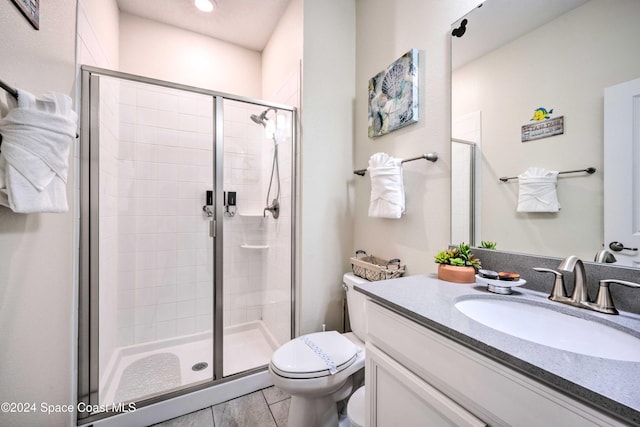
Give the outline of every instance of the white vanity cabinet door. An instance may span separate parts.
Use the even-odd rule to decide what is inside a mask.
[[[401,426],[406,427],[419,426],[442,427],[482,427],[486,424],[399,364],[374,346],[367,345],[366,385],[369,396],[367,403],[367,415],[366,426],[373,427]]]
[[[407,374],[422,382],[457,404],[460,409],[476,416],[491,426],[520,427],[560,426],[564,427],[621,426],[625,425],[564,394],[558,392],[413,321],[368,299],[366,308],[367,318],[367,367],[380,365],[398,378],[407,378]],[[384,405],[393,413],[392,405],[382,400],[381,393],[402,406],[402,399],[398,386],[385,376],[380,380],[367,383],[368,405]],[[407,389],[411,389],[405,379],[398,379]],[[380,415],[383,411],[371,409],[373,414]],[[380,427],[406,424],[379,424]],[[415,425],[432,425],[421,423],[417,419]],[[404,369],[390,369],[389,365]],[[381,354],[388,359],[382,362]],[[368,378],[375,374],[369,371]],[[383,391],[384,387],[392,391]],[[380,367],[373,368],[379,371]]]

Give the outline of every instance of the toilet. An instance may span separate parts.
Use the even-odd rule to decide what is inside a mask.
[[[291,395],[288,423],[288,427],[338,427],[337,402],[350,396],[353,389],[353,375],[363,369],[365,364],[365,296],[353,289],[355,284],[368,282],[350,273],[343,275],[343,286],[346,290],[350,324],[353,332],[342,334],[335,331],[320,332],[303,335],[284,344],[273,353],[269,367],[270,376],[275,386]],[[361,411],[352,408],[350,415]]]

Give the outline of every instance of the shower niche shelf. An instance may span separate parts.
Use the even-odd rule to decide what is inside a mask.
[[[269,248],[269,245],[255,245],[247,244],[243,244],[239,246],[244,249],[255,250],[264,250]]]
[[[241,248],[251,250],[265,250],[269,248],[267,236],[267,222],[263,221],[263,217],[262,212],[251,211],[243,213],[239,213],[240,217],[240,223],[242,230],[242,239],[239,243]]]
[[[248,212],[250,213],[241,213],[237,214],[241,217],[252,218],[262,218],[264,217],[263,213],[258,212],[252,213]]]

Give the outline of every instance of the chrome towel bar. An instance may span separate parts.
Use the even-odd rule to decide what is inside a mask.
[[[6,91],[13,97],[17,99],[18,95],[18,91],[7,84],[0,80],[0,87]]]
[[[558,174],[563,174],[574,173],[585,172],[588,174],[592,174],[596,172],[596,168],[591,167],[587,167],[589,168],[576,170],[564,171],[558,172]],[[503,182],[507,182],[510,180],[519,178],[516,176],[514,177],[502,177],[498,179]]]
[[[432,162],[436,162],[438,159],[438,154],[433,152],[430,152],[419,156],[402,160],[401,164],[402,163],[418,160],[423,159],[428,160]],[[364,169],[354,170],[353,173],[360,176],[364,176],[367,170],[367,168]]]

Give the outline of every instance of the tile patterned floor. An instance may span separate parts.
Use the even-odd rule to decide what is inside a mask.
[[[182,416],[155,425],[152,427],[286,427],[290,401],[290,396],[274,387],[270,387],[265,389]]]

